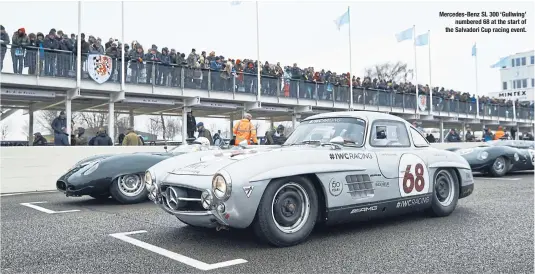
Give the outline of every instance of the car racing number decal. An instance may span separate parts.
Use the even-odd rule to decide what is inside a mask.
[[[535,150],[528,150],[531,160],[532,164],[535,165]]]
[[[426,165],[424,161],[419,157],[413,154],[404,154],[401,158],[399,164],[399,183],[400,193],[402,197],[412,196],[417,195],[428,193],[430,183],[428,170]]]

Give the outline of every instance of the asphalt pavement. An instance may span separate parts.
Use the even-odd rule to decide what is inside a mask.
[[[534,181],[533,172],[526,172],[498,179],[476,176],[475,191],[470,197],[460,200],[455,212],[447,218],[428,218],[422,212],[393,218],[316,229],[306,243],[288,248],[274,248],[257,242],[252,233],[245,231],[220,231],[190,228],[149,202],[133,205],[121,205],[111,201],[102,202],[89,198],[68,198],[58,192],[1,196],[1,273],[260,273],[466,273],[470,272],[515,273],[534,273]]]

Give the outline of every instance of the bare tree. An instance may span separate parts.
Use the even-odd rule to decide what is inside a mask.
[[[162,127],[161,126],[161,122],[157,120],[159,119],[149,118],[148,124],[147,126],[150,134],[152,134],[158,136],[161,132]]]
[[[170,140],[171,140],[179,134],[182,130],[181,121],[179,121],[179,119],[172,117],[167,117],[165,120],[165,128],[163,131],[165,132],[165,136]]]
[[[5,122],[2,122],[0,128],[0,140],[5,140],[9,134],[10,130],[10,129],[9,125]]]
[[[166,133],[166,123],[164,118],[163,113],[160,113],[160,117],[161,129],[163,140],[167,140],[166,135],[167,131]]]
[[[365,68],[365,76],[372,78],[378,78],[379,80],[394,81],[405,81],[413,79],[413,69],[408,69],[408,65],[405,63],[399,61],[395,63],[389,63],[377,64],[370,68]]]
[[[78,115],[77,119],[81,124],[87,128],[97,128],[104,127],[106,124],[108,120],[108,114],[106,113],[86,112],[83,112]]]

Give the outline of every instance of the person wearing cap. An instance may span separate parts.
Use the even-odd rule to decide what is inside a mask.
[[[51,124],[51,128],[53,129],[54,133],[54,145],[59,146],[68,146],[70,145],[68,135],[66,131],[67,122],[65,112],[61,111],[59,116],[54,119]]]
[[[87,139],[85,135],[84,137],[85,129],[81,127],[78,128],[78,129],[74,131],[74,133],[75,145],[80,146],[86,146],[88,145],[88,141]]]
[[[138,146],[142,145],[139,137],[135,132],[133,128],[131,127],[130,127],[126,130],[126,134],[122,142],[122,145],[125,146]]]
[[[197,128],[198,134],[197,138],[201,137],[205,137],[210,143],[210,145],[213,145],[213,141],[211,133],[208,129],[205,128],[203,122],[198,122],[196,126]]]
[[[10,40],[9,36],[6,31],[3,25],[0,25],[0,43],[1,41],[0,50],[0,71],[2,70],[3,66],[3,64],[6,52],[7,52],[7,45],[10,44]]]
[[[498,126],[498,130],[495,132],[494,136],[494,140],[500,140],[503,136],[504,138],[505,133],[502,127],[503,126]]]
[[[241,119],[235,126],[234,125],[233,132],[236,137],[235,136],[234,146],[238,146],[240,142],[246,140],[249,145],[253,143],[258,144],[256,129],[255,130],[254,126],[251,121],[252,117],[252,115],[248,113],[244,113],[242,121]]]
[[[48,143],[48,141],[44,138],[40,132],[35,132],[34,135],[33,146],[46,146]]]
[[[286,138],[284,135],[284,132],[285,128],[282,124],[277,127],[277,128],[270,131],[266,132],[266,145],[281,145],[285,142]]]
[[[24,63],[25,49],[30,43],[29,39],[25,31],[25,28],[19,28],[13,35],[11,41],[12,46],[11,49],[11,54],[13,62],[12,61],[13,69],[14,74],[21,74],[24,67]]]

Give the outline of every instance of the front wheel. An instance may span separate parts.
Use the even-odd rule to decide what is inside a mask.
[[[492,175],[496,177],[501,177],[505,175],[509,169],[509,163],[506,158],[502,157],[497,157],[499,158],[496,158],[493,164],[490,168],[490,170],[489,170]]]
[[[112,184],[110,188],[110,192],[112,197],[119,202],[124,204],[128,204],[139,203],[144,201],[148,199],[148,192],[145,186],[144,182],[143,177],[137,174],[129,174],[118,177]]]
[[[315,225],[318,214],[318,199],[315,187],[312,182],[305,178],[301,177],[290,177],[273,180],[267,187],[258,206],[257,215],[253,224],[255,233],[260,239],[274,246],[283,247],[295,245],[304,241],[311,233]]]
[[[438,217],[442,217],[450,215],[456,207],[458,201],[459,193],[459,185],[453,172],[453,171],[446,169],[440,169],[435,173],[434,180],[434,189],[432,199],[432,203],[431,208],[427,211],[433,216]]]

